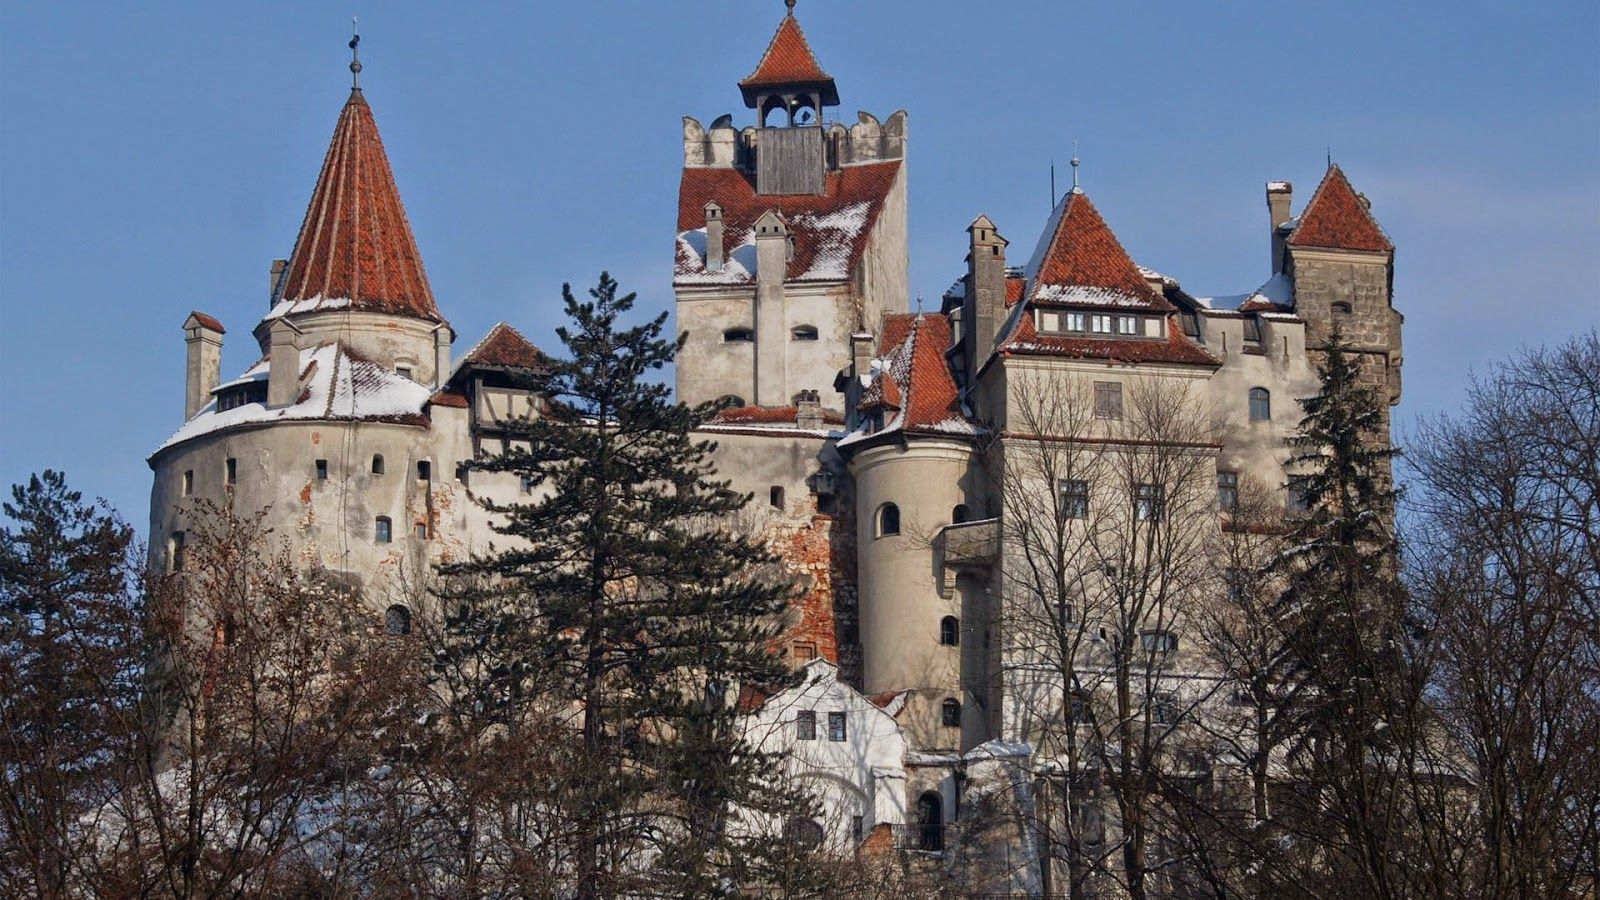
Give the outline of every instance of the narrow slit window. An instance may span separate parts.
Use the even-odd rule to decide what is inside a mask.
[[[723,333],[723,341],[730,343],[750,343],[754,342],[754,333],[752,329],[740,327],[727,329]]]
[[[225,463],[225,485],[230,488],[237,484],[237,462],[236,458],[228,458]]]
[[[182,496],[190,496],[193,492],[194,478],[194,474],[193,470],[186,470],[182,476]]]

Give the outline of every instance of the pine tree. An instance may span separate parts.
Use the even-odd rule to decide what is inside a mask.
[[[79,819],[106,804],[108,775],[128,736],[120,724],[137,698],[140,657],[130,645],[137,614],[131,553],[133,531],[102,503],[85,502],[60,473],[48,470],[13,488],[2,512],[11,523],[0,529],[0,833],[0,879],[19,894],[58,896],[66,894],[86,848]]]
[[[1396,451],[1387,444],[1383,401],[1359,382],[1360,362],[1336,331],[1319,366],[1321,392],[1302,402],[1304,414],[1289,467],[1303,471],[1293,482],[1305,511],[1286,538],[1289,548],[1273,565],[1286,584],[1274,612],[1294,661],[1292,677],[1303,681],[1296,715],[1300,740],[1293,777],[1304,788],[1288,824],[1316,845],[1332,890],[1350,890],[1373,897],[1393,896],[1403,874],[1397,870],[1401,793],[1414,747],[1419,682],[1410,670],[1404,636],[1403,595],[1398,578],[1398,545],[1393,526],[1396,495],[1388,468]]]
[[[676,896],[719,896],[763,875],[763,858],[773,845],[745,832],[731,810],[756,810],[785,800],[774,791],[774,763],[741,745],[733,693],[770,692],[788,683],[788,670],[769,650],[793,585],[772,575],[774,558],[760,541],[734,530],[730,518],[750,500],[717,479],[709,457],[715,446],[692,433],[715,409],[674,403],[658,377],[682,344],[664,337],[666,315],[625,328],[635,295],[618,295],[616,282],[604,274],[584,302],[562,288],[568,324],[556,331],[569,356],[551,361],[525,385],[541,397],[540,413],[513,424],[509,452],[473,463],[476,470],[520,476],[534,497],[526,503],[485,503],[509,543],[445,571],[472,586],[445,590],[448,662],[471,656],[479,677],[470,680],[474,708],[499,718],[508,730],[556,721],[569,729],[585,766],[564,786],[572,828],[568,869],[580,898],[659,889]]]

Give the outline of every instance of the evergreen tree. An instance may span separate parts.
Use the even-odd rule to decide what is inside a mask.
[[[582,767],[565,787],[564,813],[572,818],[566,867],[581,898],[660,892],[676,896],[719,896],[767,876],[765,859],[781,849],[744,828],[732,809],[759,811],[787,801],[775,788],[775,767],[740,741],[734,693],[772,691],[789,682],[788,670],[770,649],[794,586],[772,575],[774,558],[761,542],[736,530],[729,519],[750,500],[716,479],[710,456],[715,446],[692,433],[715,409],[674,403],[658,377],[682,344],[664,337],[666,314],[631,328],[620,324],[635,303],[605,273],[584,302],[562,288],[568,324],[556,330],[568,358],[554,359],[525,385],[541,396],[540,413],[512,424],[511,450],[472,464],[478,470],[521,476],[534,498],[524,503],[486,503],[508,543],[445,571],[471,586],[440,591],[448,614],[443,666],[470,656],[476,676],[467,682],[475,709],[498,718],[507,730],[562,723],[581,749]]]
[[[128,735],[119,725],[136,699],[140,659],[132,646],[137,615],[131,554],[133,531],[102,503],[85,502],[59,472],[47,470],[14,487],[2,510],[9,523],[0,528],[0,825],[0,882],[19,895],[64,896],[87,850],[81,820],[107,803],[107,776]]]
[[[1360,384],[1360,361],[1335,331],[1319,369],[1321,392],[1301,402],[1305,412],[1289,467],[1303,471],[1292,484],[1304,509],[1287,538],[1289,548],[1272,565],[1286,583],[1275,611],[1294,662],[1292,678],[1303,680],[1297,712],[1300,737],[1291,778],[1304,788],[1280,823],[1301,834],[1327,865],[1330,891],[1351,890],[1372,897],[1394,896],[1405,874],[1398,869],[1403,784],[1410,774],[1420,682],[1411,675],[1405,637],[1393,518],[1396,498],[1388,466],[1396,451],[1387,444],[1383,400]]]

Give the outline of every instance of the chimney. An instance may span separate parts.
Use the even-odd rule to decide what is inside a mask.
[[[786,326],[784,286],[791,248],[787,224],[775,210],[768,210],[755,222],[755,239],[757,263],[755,309],[755,404],[759,406],[781,406],[787,404],[786,375],[787,330]]]
[[[796,424],[798,428],[808,430],[820,430],[823,426],[823,416],[819,392],[814,390],[803,390],[796,395]]]
[[[1271,181],[1266,184],[1266,194],[1271,230],[1271,270],[1274,275],[1283,270],[1285,236],[1279,228],[1290,219],[1292,184],[1286,181]]]
[[[836,381],[836,388],[845,394],[845,406],[847,427],[854,428],[857,420],[856,408],[863,390],[862,377],[870,371],[875,339],[871,332],[854,332],[850,338],[851,364],[847,370],[848,380],[843,382]]]
[[[707,272],[721,271],[725,262],[725,245],[722,207],[713,200],[706,203],[704,208],[706,244],[705,255],[705,268]]]
[[[297,343],[298,331],[290,322],[280,317],[272,322],[269,328],[269,360],[267,402],[268,408],[278,408],[293,404],[299,397],[300,355]]]
[[[270,270],[269,299],[269,308],[273,305],[279,293],[280,284],[290,263],[287,259],[273,259]]]
[[[966,366],[969,376],[974,376],[993,350],[998,331],[1006,315],[1005,300],[1006,239],[1000,235],[992,221],[985,215],[980,215],[968,228],[969,237],[968,274],[962,316]]]
[[[196,311],[191,313],[183,324],[186,347],[186,388],[185,421],[191,418],[208,402],[212,392],[220,382],[220,363],[224,329],[220,322],[213,317]]]
[[[451,346],[453,339],[453,331],[448,324],[441,323],[433,329],[435,361],[435,370],[434,387],[438,389],[443,387],[450,373],[451,359]]]

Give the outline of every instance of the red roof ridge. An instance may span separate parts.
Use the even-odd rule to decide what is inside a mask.
[[[370,107],[359,89],[355,89],[343,107],[298,236],[279,300],[294,301],[349,299],[349,309],[409,316],[435,322],[442,322]]]
[[[1028,298],[1096,304],[1094,292],[1104,292],[1104,305],[1141,307],[1159,310],[1169,309],[1170,305],[1154,291],[1086,194],[1074,188],[1059,204],[1027,268]],[[1091,293],[1078,297],[1071,292],[1071,288],[1089,288]],[[1041,291],[1041,286],[1068,290]]]
[[[797,20],[791,13],[783,19],[754,71],[738,83],[742,89],[793,84],[820,84],[832,90],[833,79],[822,70]],[[832,99],[837,102],[836,92]]]
[[[543,353],[514,327],[502,320],[492,327],[489,332],[462,357],[458,368],[468,366],[539,369],[545,366],[546,361]]]
[[[1291,245],[1377,252],[1391,252],[1393,244],[1372,215],[1365,200],[1358,194],[1337,164],[1332,163],[1302,213],[1288,240]]]

